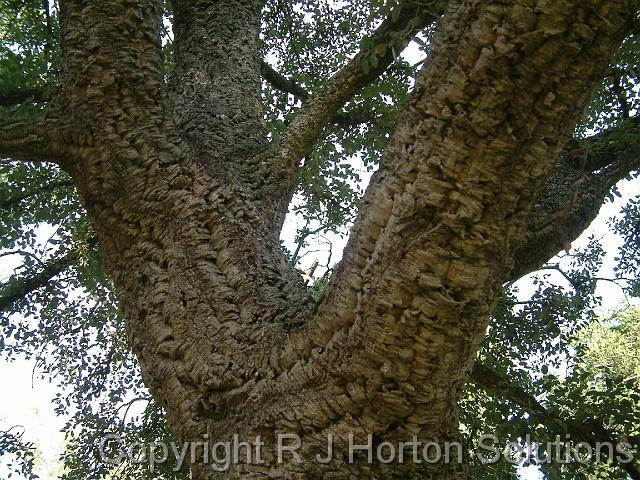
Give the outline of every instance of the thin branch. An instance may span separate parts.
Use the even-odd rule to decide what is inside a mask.
[[[310,94],[305,88],[294,81],[289,79],[274,69],[266,62],[262,61],[260,66],[261,68],[261,73],[264,79],[272,86],[278,90],[291,94],[297,99],[303,102],[309,98]]]
[[[330,263],[332,258],[333,252],[333,243],[329,240],[327,239],[328,248],[327,257],[327,261],[325,265],[324,266],[326,270],[325,275],[328,271],[332,270],[330,267]]]
[[[273,88],[292,95],[303,104],[312,96],[303,86],[279,73],[268,64],[264,60],[261,64],[261,72],[263,77]],[[353,111],[351,112],[337,112],[332,121],[337,125],[344,128],[351,127],[366,123],[378,125],[378,119],[373,115],[371,111]]]
[[[622,86],[621,77],[616,75],[613,80],[612,88],[613,92],[617,99],[620,106],[621,112],[623,118],[630,118],[631,114],[631,110],[627,99],[626,94]]]
[[[635,281],[635,279],[626,277],[617,277],[613,278],[601,277],[594,277],[594,280],[599,281],[607,282],[619,285],[619,282],[631,282]]]
[[[60,188],[68,188],[73,187],[73,180],[64,180],[50,183],[42,186],[41,188],[30,190],[12,197],[0,201],[0,210],[8,209],[17,206],[21,202],[39,194],[51,192]]]
[[[12,250],[10,251],[6,251],[2,253],[0,253],[0,257],[3,257],[16,255],[20,255],[24,257],[28,257],[32,259],[41,265],[45,264],[34,254],[30,252],[22,250]]]
[[[344,128],[354,127],[363,124],[367,124],[380,127],[381,125],[379,118],[374,115],[372,111],[354,110],[347,112],[339,112],[333,119],[333,123],[338,126]]]
[[[558,272],[569,284],[574,291],[578,294],[582,294],[582,289],[576,283],[557,263],[553,265],[548,265],[544,266],[541,270],[549,270]]]
[[[307,238],[311,236],[315,235],[333,226],[333,224],[331,223],[324,224],[315,229],[311,230],[308,229],[309,222],[307,221],[306,225],[301,229],[298,241],[296,242],[297,246],[295,251],[292,257],[292,264],[295,266],[301,257],[299,257],[300,251],[303,247]]]
[[[118,414],[124,407],[125,409],[124,415],[121,421],[121,425],[124,425],[130,409],[136,402],[143,401],[147,401],[147,404],[152,401],[152,396],[141,396],[135,398],[119,407],[116,412]]]
[[[427,51],[429,47],[429,44],[422,39],[417,35],[415,35],[410,39],[414,42],[419,46],[425,51]]]
[[[410,1],[403,1],[398,4],[392,13],[371,36],[368,43],[369,47],[363,49],[309,98],[282,135],[277,154],[284,168],[285,191],[287,191],[297,172],[300,160],[309,152],[326,125],[335,119],[341,107],[362,88],[378,79],[393,62],[402,50],[400,43],[407,42],[419,31],[435,21],[442,12],[441,2],[428,8],[426,4]]]
[[[49,7],[49,0],[42,0],[42,7],[44,14],[45,18],[44,25],[46,29],[47,35],[45,39],[45,43],[44,48],[45,58],[48,64],[51,62],[52,52],[53,54],[52,42],[54,38],[51,20],[51,13]]]
[[[7,311],[17,302],[22,299],[27,295],[45,286],[55,277],[71,266],[79,257],[77,251],[72,251],[61,257],[55,258],[46,263],[44,267],[38,271],[19,278],[12,278],[0,286],[0,312]]]
[[[471,380],[492,395],[508,400],[519,407],[542,423],[549,426],[556,431],[560,430],[561,434],[569,434],[574,441],[581,441],[594,445],[598,442],[603,443],[618,444],[613,435],[606,431],[599,419],[593,419],[589,421],[576,421],[572,419],[562,417],[550,411],[537,401],[535,397],[516,384],[490,368],[489,368],[476,361],[471,373]],[[615,458],[610,458],[611,462],[624,469],[632,480],[640,480],[640,470],[634,462],[628,463],[616,462]]]
[[[631,118],[631,110],[626,93],[622,84],[622,79],[626,77],[633,79],[637,79],[638,73],[636,69],[632,67],[626,68],[620,68],[616,66],[611,66],[606,78],[611,80],[612,91],[619,103],[622,118]]]

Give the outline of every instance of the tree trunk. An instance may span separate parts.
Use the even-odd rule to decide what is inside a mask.
[[[262,464],[248,463],[242,455],[224,473],[212,469],[201,451],[192,466],[194,480],[221,478],[468,478],[464,467],[456,463],[368,462],[361,456],[349,463],[349,438],[361,445],[371,433],[374,451],[383,442],[458,442],[455,404],[524,234],[527,214],[635,10],[632,0],[452,1],[414,91],[392,135],[382,166],[374,177],[342,261],[319,305],[313,305],[298,275],[282,255],[278,244],[280,209],[299,160],[298,143],[267,146],[260,120],[258,39],[261,1],[176,2],[176,72],[165,102],[159,41],[160,1],[62,1],[64,65],[51,148],[75,182],[86,210],[93,219],[126,322],[130,342],[140,361],[144,379],[181,442],[250,441],[262,436]],[[275,444],[278,433],[300,435],[302,463],[276,461]],[[315,453],[323,453],[330,433],[334,439],[334,460],[326,465],[314,460]],[[318,122],[298,122],[297,129],[314,128]]]

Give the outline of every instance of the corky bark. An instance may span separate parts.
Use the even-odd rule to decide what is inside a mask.
[[[60,138],[54,128],[54,124],[44,118],[12,119],[0,117],[0,152],[5,155],[17,160],[42,161],[55,161],[61,152]]]
[[[174,4],[175,65],[170,84],[173,94],[169,96],[171,111],[175,123],[184,138],[191,142],[197,149],[211,156],[214,151],[217,158],[213,167],[218,171],[223,167],[232,169],[240,167],[262,149],[266,143],[263,133],[262,110],[260,98],[260,18],[263,0],[235,0],[227,2],[199,0],[176,0]]]
[[[360,445],[372,433],[376,445],[382,441],[448,441],[458,439],[455,405],[501,287],[513,267],[513,257],[524,236],[527,215],[554,162],[638,5],[630,0],[485,1],[465,0],[451,2],[412,96],[393,133],[384,160],[369,189],[344,256],[320,305],[313,306],[299,277],[280,252],[277,232],[298,162],[336,112],[370,78],[350,63],[310,99],[279,142],[267,149],[258,105],[260,62],[257,51],[260,1],[176,2],[176,71],[165,100],[160,42],[160,0],[62,0],[63,69],[55,129],[35,132],[31,141],[20,141],[18,129],[0,132],[0,143],[24,157],[37,147],[55,154],[74,180],[83,203],[95,226],[144,378],[181,441],[230,440],[235,433],[245,442],[261,434],[266,444],[261,464],[239,463],[225,473],[216,472],[200,457],[192,466],[193,478],[467,478],[462,465],[348,462],[346,448],[349,432]],[[301,435],[303,463],[276,463],[273,435],[280,432]],[[314,452],[323,447],[330,432],[336,441],[334,461],[325,465],[313,461]],[[425,2],[402,2],[422,17]]]
[[[602,60],[610,54],[612,25],[624,23],[609,16],[623,4],[596,5],[561,2],[537,12],[521,4],[510,6],[467,2],[452,5],[410,102],[393,135],[383,163],[365,197],[365,204],[342,262],[310,326],[290,337],[281,356],[290,388],[277,385],[281,399],[293,395],[298,399],[284,405],[292,424],[308,425],[309,437],[317,440],[330,431],[376,432],[378,439],[399,439],[415,433],[427,438],[450,439],[455,429],[454,401],[469,369],[500,287],[511,268],[513,255],[522,238],[526,216],[554,158],[588,98],[590,88],[601,73]],[[386,478],[393,474],[413,476],[412,466],[392,467],[357,465],[343,468]],[[299,394],[300,383],[315,386],[311,412],[304,390]],[[609,24],[596,19],[606,11]]]

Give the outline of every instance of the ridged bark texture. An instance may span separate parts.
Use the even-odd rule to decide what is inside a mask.
[[[632,0],[587,0],[451,1],[414,92],[393,133],[384,160],[369,189],[344,256],[320,305],[313,306],[296,271],[285,261],[270,222],[280,199],[261,199],[255,188],[274,165],[256,154],[266,142],[260,120],[258,38],[260,2],[176,1],[176,71],[167,101],[162,101],[163,77],[159,40],[159,1],[69,0],[62,3],[64,62],[60,123],[56,151],[64,155],[63,167],[70,172],[97,231],[125,318],[130,341],[140,361],[144,378],[181,441],[228,440],[235,434],[248,441],[261,434],[266,443],[262,465],[238,464],[225,473],[216,472],[200,458],[192,467],[194,479],[235,478],[349,479],[468,478],[461,465],[348,462],[345,454],[349,432],[362,444],[370,433],[380,441],[454,441],[458,439],[455,406],[503,283],[513,266],[513,257],[524,236],[526,216],[590,95],[637,6]],[[277,463],[272,443],[277,432],[301,435],[303,463]],[[329,464],[316,463],[312,457],[333,433],[337,457]]]

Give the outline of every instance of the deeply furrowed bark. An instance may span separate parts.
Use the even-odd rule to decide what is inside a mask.
[[[227,2],[202,0],[178,0],[174,2],[175,65],[171,81],[170,109],[177,127],[184,137],[200,151],[216,157],[211,166],[219,172],[222,168],[237,170],[244,163],[251,160],[266,144],[260,95],[260,18],[263,0],[235,0]]]
[[[314,309],[295,270],[284,259],[269,220],[275,216],[251,188],[259,179],[249,173],[262,140],[258,110],[251,107],[260,73],[255,40],[260,2],[232,2],[237,8],[225,10],[225,2],[177,2],[179,56],[171,101],[163,102],[159,37],[160,1],[70,0],[62,1],[63,61],[60,118],[69,118],[55,132],[65,142],[62,165],[72,175],[83,202],[96,227],[145,382],[167,413],[168,421],[181,441],[227,440],[237,433],[243,441],[261,434],[267,443],[262,465],[240,463],[225,473],[213,471],[201,456],[192,466],[194,478],[466,478],[459,465],[348,463],[345,448],[349,432],[362,444],[371,433],[376,441],[407,441],[415,434],[423,441],[457,440],[455,405],[503,282],[509,273],[535,197],[621,36],[636,6],[632,0],[580,1],[457,1],[452,3],[414,93],[393,134],[382,166],[372,182],[343,260],[322,302]],[[331,432],[336,441],[334,462],[277,463],[272,445],[277,431],[302,436],[301,455],[309,460]],[[231,72],[227,55],[243,55],[239,70],[246,82]],[[193,15],[202,15],[214,22],[212,30]],[[205,62],[207,52],[220,62]]]
[[[451,7],[413,97],[395,131],[382,166],[367,193],[364,206],[343,261],[311,325],[288,340],[279,358],[285,380],[270,390],[293,400],[267,409],[275,421],[286,415],[285,428],[302,428],[309,443],[314,444],[331,431],[375,432],[378,439],[398,440],[415,434],[439,440],[455,437],[454,401],[469,369],[502,282],[511,270],[513,253],[521,241],[526,215],[560,148],[575,123],[613,48],[612,38],[619,37],[626,5],[615,1],[609,4],[559,2],[537,9],[519,2],[510,7],[486,2],[460,2]],[[409,478],[425,467],[357,466],[342,469],[388,478],[396,474]],[[302,385],[315,385],[312,398],[298,386]]]
[[[226,411],[226,406],[217,399],[226,391],[267,374],[264,365],[267,348],[293,324],[307,318],[310,304],[300,278],[281,253],[276,238],[260,234],[264,221],[251,205],[241,183],[231,184],[227,175],[218,180],[210,176],[210,164],[199,149],[179,139],[156,98],[161,76],[157,24],[139,32],[137,19],[157,16],[159,3],[150,1],[122,6],[115,2],[63,3],[67,88],[71,101],[65,106],[70,116],[83,118],[82,131],[66,131],[71,153],[62,163],[76,182],[81,199],[96,227],[126,320],[131,343],[140,360],[143,376],[158,402],[166,408],[168,419],[179,439],[199,439],[211,428],[211,420]],[[131,65],[148,64],[146,89],[134,90],[141,78]],[[95,59],[88,73],[81,61],[89,47]],[[114,44],[105,38],[120,27],[122,45]],[[131,23],[113,25],[120,17],[131,18]],[[92,28],[79,28],[84,21],[97,21]],[[90,119],[89,112],[101,112]]]

